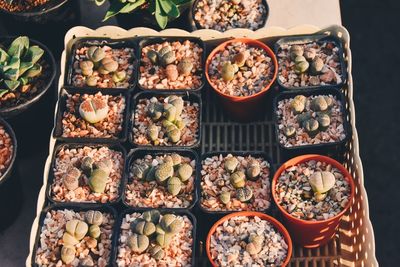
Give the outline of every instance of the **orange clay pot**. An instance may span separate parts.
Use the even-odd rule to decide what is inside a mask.
[[[288,229],[295,242],[307,248],[313,248],[318,247],[326,243],[332,239],[336,231],[343,216],[350,207],[353,201],[355,193],[355,185],[352,177],[343,165],[331,158],[320,155],[310,154],[296,157],[285,162],[276,172],[273,178],[272,185],[272,195],[275,203],[283,216],[284,224]],[[310,160],[314,160],[328,163],[339,170],[343,175],[345,179],[349,182],[350,188],[350,195],[349,202],[343,210],[335,216],[327,220],[319,221],[308,221],[299,219],[294,217],[278,204],[278,199],[275,190],[277,180],[283,171],[288,168]]]
[[[256,216],[271,223],[277,230],[279,232],[282,234],[285,241],[288,246],[287,253],[287,257],[281,266],[284,267],[288,265],[292,254],[292,249],[293,249],[291,237],[285,227],[278,221],[274,218],[270,216],[263,213],[258,212],[246,211],[242,211],[240,212],[235,212],[227,215],[223,217],[214,224],[211,228],[207,236],[206,243],[206,250],[207,256],[212,266],[216,267],[218,266],[212,259],[210,249],[211,237],[215,232],[217,227],[224,223],[226,221],[234,217],[242,216],[249,217],[254,217]]]
[[[265,102],[265,96],[267,92],[276,79],[278,70],[278,66],[277,59],[273,51],[265,44],[257,40],[246,38],[238,38],[236,39],[232,39],[225,42],[216,47],[209,55],[206,61],[205,68],[205,73],[207,80],[210,85],[218,95],[224,107],[229,114],[234,118],[242,121],[246,121],[254,119],[258,112],[262,110],[263,105]],[[249,45],[253,47],[261,48],[266,51],[269,57],[271,57],[274,68],[273,76],[270,83],[265,86],[261,91],[253,95],[241,97],[228,95],[223,93],[212,85],[209,75],[209,66],[212,60],[218,52],[223,51],[225,47],[234,42],[241,42]]]

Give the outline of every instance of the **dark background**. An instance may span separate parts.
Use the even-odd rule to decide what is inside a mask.
[[[347,0],[341,2],[342,17],[343,25],[350,31],[353,62],[354,96],[357,120],[356,125],[359,136],[361,157],[363,162],[366,188],[368,192],[370,216],[375,231],[376,255],[381,266],[398,266],[400,255],[396,241],[400,236],[396,221],[400,216],[400,185],[399,178],[400,168],[399,159],[400,135],[399,114],[400,94],[399,90],[400,78],[399,70],[400,60],[398,37],[398,21],[400,2],[395,0],[378,1],[368,0]],[[37,195],[42,184],[43,168],[48,152],[48,142],[53,123],[53,113],[55,101],[55,86],[39,104],[23,114],[24,118],[10,121],[17,134],[19,144],[18,159],[13,180],[14,191],[6,193],[5,189],[0,189],[0,266],[23,266],[29,251],[29,235],[32,223],[35,216]],[[49,26],[26,28],[24,33],[43,41],[51,47],[57,61],[60,57],[65,31],[77,21],[70,24],[63,22],[51,25],[53,30]],[[102,14],[91,14],[92,10],[84,10],[84,15],[80,25],[97,28]],[[0,25],[0,34],[17,34],[7,24],[6,19],[2,15]]]

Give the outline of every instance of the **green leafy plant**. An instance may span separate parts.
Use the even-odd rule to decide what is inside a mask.
[[[110,0],[110,7],[105,16],[103,20],[104,21],[118,14],[124,14],[133,12],[139,9],[147,9],[150,13],[154,15],[157,22],[160,28],[164,29],[167,25],[169,20],[177,18],[181,15],[180,12],[180,7],[191,2],[191,0]],[[99,6],[105,3],[105,0],[95,0],[96,4]]]
[[[22,36],[15,39],[9,46],[7,51],[0,47],[0,97],[10,92],[13,92],[19,89],[22,93],[28,91],[33,78],[40,76],[42,72],[42,67],[39,62],[45,51],[38,46],[30,46],[29,42],[29,38],[25,36]]]

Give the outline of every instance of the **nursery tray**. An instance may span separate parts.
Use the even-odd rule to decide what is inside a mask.
[[[75,40],[85,37],[136,38],[142,36],[186,36],[199,37],[205,42],[208,54],[217,45],[226,40],[233,37],[248,37],[261,40],[272,47],[280,37],[285,36],[316,34],[327,34],[337,37],[343,44],[348,74],[347,81],[343,90],[345,97],[348,114],[347,120],[351,123],[352,135],[348,142],[349,151],[344,156],[344,164],[355,179],[356,189],[356,196],[348,213],[344,216],[336,235],[328,244],[314,249],[306,249],[295,245],[292,256],[290,266],[379,266],[375,257],[375,246],[373,229],[370,221],[367,195],[364,187],[362,163],[359,156],[359,145],[357,132],[355,126],[355,112],[353,100],[353,83],[351,73],[352,63],[349,32],[341,26],[335,25],[322,29],[309,25],[303,25],[288,29],[276,27],[267,27],[254,32],[249,30],[241,29],[232,30],[222,33],[211,30],[201,30],[190,33],[179,29],[170,29],[159,32],[146,28],[135,28],[128,31],[114,26],[107,26],[94,30],[84,27],[75,27],[68,31],[65,37],[65,48],[61,60],[61,75],[59,79],[59,91],[62,88],[66,73],[66,62],[71,52],[71,48]],[[210,87],[206,85],[202,90],[203,109],[202,120],[202,133],[200,146],[198,152],[203,153],[213,151],[264,151],[272,160],[274,167],[279,166],[282,162],[278,144],[276,140],[272,111],[272,97],[278,93],[279,89],[276,85],[271,88],[262,118],[250,123],[241,123],[233,121],[223,111],[217,97],[212,91]],[[49,169],[51,165],[51,157],[57,140],[50,136],[49,156],[46,161],[42,187],[39,194],[35,219],[32,226],[30,238],[30,253],[26,261],[26,266],[31,266],[32,255],[41,212],[48,204],[45,191],[47,185]],[[196,248],[198,247],[196,266],[207,266],[208,261],[205,255],[204,237],[202,233],[197,238]],[[197,216],[198,233],[207,232],[205,220]],[[130,144],[124,143],[127,149],[133,148]]]

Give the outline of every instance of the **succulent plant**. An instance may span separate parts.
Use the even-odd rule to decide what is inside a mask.
[[[94,166],[96,169],[100,169],[106,172],[108,176],[110,174],[113,166],[112,160],[108,158],[104,158],[100,160],[96,162],[95,162]]]
[[[155,173],[157,169],[155,166],[150,166],[150,167],[147,173],[146,174],[146,181],[153,181],[157,178],[155,178]]]
[[[331,108],[333,105],[333,98],[330,96],[323,96],[328,106],[328,108]]]
[[[61,259],[65,264],[69,264],[73,262],[75,260],[75,256],[76,250],[74,246],[68,245],[64,245],[61,249]]]
[[[127,244],[132,251],[139,254],[143,253],[148,247],[150,242],[148,237],[144,235],[135,234],[135,233],[130,236],[129,236],[127,240]]]
[[[167,103],[164,107],[164,111],[163,115],[165,118],[166,119],[171,122],[175,121],[177,114],[177,109],[174,105]]]
[[[306,59],[307,61],[311,61],[315,58],[316,54],[316,49],[311,47],[310,48],[306,48],[303,55]]]
[[[88,237],[86,240],[86,244],[89,249],[92,249],[97,247],[98,242],[96,238],[92,237]]]
[[[250,160],[247,167],[246,174],[248,178],[248,179],[252,180],[256,180],[259,176],[261,172],[261,168],[260,164],[257,160],[253,159],[251,160]]]
[[[145,211],[142,215],[143,219],[148,222],[153,222],[151,223],[157,224],[159,221],[161,216],[159,211],[157,210],[148,210],[150,211]]]
[[[165,233],[163,234],[157,234],[156,238],[156,242],[161,248],[165,248],[168,247],[172,240],[173,236],[173,234],[169,233]]]
[[[194,67],[191,59],[189,58],[183,58],[179,63],[177,66],[178,70],[180,74],[186,76],[190,75],[193,68]]]
[[[152,124],[148,126],[147,131],[147,136],[148,136],[150,140],[154,142],[158,140],[159,133],[159,129],[157,125],[153,124]]]
[[[160,224],[157,224],[156,227],[156,233],[159,234],[165,234],[166,233],[164,229],[162,228]]]
[[[69,190],[74,190],[78,188],[79,186],[79,179],[81,175],[81,171],[75,167],[69,167],[66,172],[63,176],[63,183],[65,187]]]
[[[94,63],[92,61],[88,60],[84,60],[79,63],[79,66],[82,72],[82,75],[87,76],[91,76],[93,73]]]
[[[307,133],[311,136],[315,136],[318,132],[319,128],[319,124],[318,121],[312,118],[303,123],[303,126]]]
[[[317,112],[320,111],[324,111],[328,109],[328,104],[325,99],[324,96],[318,96],[311,100],[310,107],[312,110]]]
[[[256,255],[262,250],[262,246],[261,246],[258,244],[254,242],[251,242],[246,245],[246,251],[251,255]]]
[[[112,78],[113,82],[117,83],[122,82],[126,79],[127,75],[126,71],[122,70],[120,71],[118,71],[114,72]]]
[[[234,79],[235,71],[234,65],[233,65],[229,62],[225,62],[222,67],[221,72],[221,76],[225,82],[228,82]]]
[[[171,46],[168,45],[163,47],[158,51],[159,56],[161,56],[161,57],[169,52],[173,51],[172,50]]]
[[[283,131],[284,135],[289,138],[294,137],[296,134],[296,128],[293,126],[288,126],[284,128]]]
[[[294,114],[299,114],[303,112],[305,108],[305,102],[304,102],[299,99],[294,98],[290,103],[290,106]]]
[[[175,216],[176,215],[170,214],[164,214],[160,222],[160,225],[165,232],[166,233],[170,233],[174,234],[179,232],[183,227],[184,223],[182,219]]]
[[[132,172],[135,179],[141,180],[145,179],[150,167],[145,163],[141,163],[139,164],[135,163],[132,167]]]
[[[113,73],[117,71],[119,66],[118,62],[113,59],[110,57],[104,57],[106,58],[102,59],[100,68],[108,72],[109,73]]]
[[[109,177],[106,171],[105,171],[101,169],[95,169],[92,173],[89,179],[89,186],[92,191],[96,193],[103,193],[105,190],[106,184]]]
[[[157,246],[155,246],[151,248],[150,248],[149,252],[152,258],[154,258],[156,260],[162,260],[160,259],[164,258],[165,254],[161,246],[155,245]]]
[[[94,75],[86,77],[85,81],[88,86],[92,87],[96,86],[98,81],[98,77],[96,76],[92,76]]]
[[[186,163],[182,164],[180,164],[177,171],[178,175],[178,176],[181,180],[183,182],[187,181],[191,177],[193,173],[193,169],[192,166]]]
[[[173,176],[174,172],[173,166],[167,163],[162,163],[156,168],[155,175],[156,181],[160,184],[165,184],[169,178]]]
[[[79,239],[78,241],[74,236],[67,232],[66,231],[63,235],[62,240],[63,240],[63,244],[66,245],[71,245],[73,246],[79,243]]]
[[[238,200],[242,202],[246,202],[250,200],[253,196],[253,192],[251,188],[247,186],[241,188],[238,188],[236,191],[236,196]]]
[[[167,189],[169,193],[173,196],[174,196],[178,195],[182,188],[182,183],[180,179],[181,178],[175,177],[170,177],[167,184]]]
[[[323,194],[327,192],[331,189],[332,189],[335,184],[336,180],[334,175],[332,172],[326,171],[316,171],[310,176],[309,181],[310,184],[314,192],[314,193]]]
[[[233,58],[232,63],[237,65],[239,68],[244,66],[247,58],[245,53],[244,52],[240,52],[236,54]]]
[[[80,104],[79,108],[79,112],[82,118],[88,122],[93,124],[99,122],[103,120],[107,117],[109,109],[108,103],[104,100],[96,98],[92,99],[89,99],[85,100]]]
[[[177,128],[175,129],[171,129],[173,130],[168,131],[167,136],[168,134],[168,138],[172,143],[176,143],[180,140],[181,136],[181,131]]]
[[[175,95],[172,95],[168,97],[168,103],[174,106],[176,110],[175,114],[176,116],[176,117],[181,115],[183,110],[184,105],[184,101],[183,101],[182,97],[179,97]]]
[[[301,127],[304,127],[304,122],[312,118],[312,116],[311,112],[306,112],[299,114],[297,117],[297,121]]]
[[[324,64],[323,60],[319,57],[315,57],[311,63],[310,68],[310,72],[313,76],[314,75],[320,74],[324,66]]]
[[[93,170],[93,166],[94,162],[93,158],[89,156],[85,156],[81,161],[81,168],[83,172],[86,176],[90,176],[90,175]]]
[[[159,55],[156,51],[152,50],[149,50],[146,54],[146,55],[150,61],[153,65],[158,65],[159,63]]]
[[[297,56],[295,60],[295,67],[294,69],[297,74],[301,74],[306,72],[309,68],[310,65],[308,61],[302,56]]]
[[[179,76],[179,74],[177,66],[173,64],[170,64],[166,66],[165,71],[168,81],[169,80],[173,82],[177,80]]]
[[[293,61],[294,60],[299,56],[302,56],[304,52],[304,50],[303,46],[299,45],[292,45],[289,50],[290,57]]]
[[[232,173],[236,170],[239,164],[239,162],[236,157],[230,156],[231,157],[227,157],[224,161],[224,168],[227,172]]]
[[[185,128],[186,124],[182,119],[178,119],[174,121],[174,123],[179,130],[181,130]]]
[[[84,238],[88,231],[88,225],[83,221],[79,221],[81,220],[73,219],[75,220],[71,220],[66,223],[66,232],[73,236],[74,237],[78,240],[80,240]]]
[[[90,237],[97,239],[100,236],[101,232],[99,225],[94,224],[89,227],[89,233]]]
[[[100,62],[105,57],[105,53],[103,49],[101,47],[97,46],[92,46],[88,48],[86,55],[89,60],[95,63]]]
[[[328,114],[324,113],[319,113],[317,119],[319,124],[319,128],[321,131],[325,131],[329,126],[331,122],[331,120]]]
[[[237,171],[233,173],[232,173],[230,177],[230,182],[234,188],[239,189],[237,188],[241,188],[245,186],[246,182],[245,174],[241,171]]]
[[[224,204],[228,204],[229,203],[231,198],[230,193],[231,192],[225,191],[223,192],[221,192],[221,194],[219,196],[220,201]]]
[[[103,220],[103,216],[101,212],[96,210],[90,210],[85,213],[85,219],[87,223],[92,225],[96,225],[100,226],[102,224]]]
[[[132,228],[133,232],[140,235],[144,235],[149,236],[155,233],[156,229],[155,224],[152,222],[147,221],[143,219],[136,219],[132,224]]]
[[[248,240],[250,244],[250,242],[252,242],[262,246],[264,242],[265,239],[263,235],[258,235],[254,233],[250,234],[250,235]]]
[[[174,51],[170,51],[166,53],[161,56],[160,62],[162,66],[166,66],[174,63],[176,59],[175,54],[175,52]],[[176,66],[175,64],[174,66]]]

